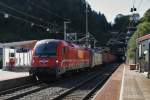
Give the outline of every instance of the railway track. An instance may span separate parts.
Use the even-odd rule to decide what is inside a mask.
[[[70,78],[65,78],[67,79],[57,81],[55,84],[51,85],[52,86],[48,88],[43,91],[38,92],[40,93],[36,93],[35,92],[36,96],[34,96],[34,97],[30,95],[31,96],[27,95],[26,97],[20,99],[23,100],[30,100],[31,99],[36,100],[41,100],[41,99],[38,99],[41,97],[40,96],[41,93],[42,95],[43,93],[42,98],[42,100],[50,100],[51,100],[61,93],[62,93],[67,90],[69,89],[67,88],[72,88],[73,87],[77,84],[81,82],[86,78],[86,79],[96,72],[97,71],[94,71],[89,74],[86,74],[86,76],[84,75],[85,76],[80,76],[80,75],[76,77]],[[34,98],[37,96],[39,96],[38,98]],[[81,79],[76,79],[76,78],[80,78]]]
[[[0,100],[13,100],[23,98],[24,96],[28,96],[29,95],[45,89],[49,89],[47,88],[55,90],[55,86],[59,84],[59,85],[64,84],[69,80],[67,79],[66,81],[61,79],[59,80],[55,82],[56,81],[51,81],[47,83],[48,82],[44,83],[43,81],[39,81],[35,83],[33,83],[26,85],[18,87],[3,91],[0,92]],[[64,90],[60,89],[60,91],[58,88],[58,91],[55,91],[56,93]]]
[[[90,99],[90,98],[96,91],[98,89],[104,84],[109,77],[115,70],[115,68],[113,69],[108,72],[97,74],[91,77],[85,81],[70,89],[61,94],[53,99],[54,100],[61,100],[59,99],[64,100],[86,100]]]
[[[50,86],[46,84],[41,81],[35,83],[33,83],[19,87],[18,87],[11,89],[3,91],[0,92],[0,100],[12,100],[20,98],[26,95],[28,95],[32,93],[36,92],[49,87]]]
[[[41,81],[37,81],[39,82],[29,83],[31,84],[26,84],[22,86],[20,86],[13,88],[1,91],[0,92],[0,96],[3,95],[11,93],[19,90],[31,87],[39,84],[43,82]]]
[[[60,98],[61,95],[70,90],[74,88],[76,88],[69,93],[73,93],[75,89],[76,90],[81,90],[75,93],[81,92],[79,93],[85,93],[87,94],[83,94],[82,99],[84,97],[85,99],[90,97],[94,92],[95,90],[96,92],[97,87],[99,87],[105,82],[107,78],[111,75],[112,71],[110,71],[106,73],[106,69],[107,71],[110,67],[110,66],[108,67],[103,67],[98,70],[93,70],[88,72],[84,72],[81,74],[73,75],[72,77],[68,77],[61,79],[58,80],[53,82],[47,83],[45,83],[41,82],[25,86],[19,87],[5,91],[0,92],[0,100],[16,100],[14,99],[21,100],[50,100]],[[86,85],[84,86],[82,85],[87,83],[91,83],[91,85]],[[61,98],[69,98],[65,96]],[[77,98],[80,95],[76,95]],[[98,86],[94,88],[93,86]],[[84,80],[87,79],[86,81]],[[77,86],[78,83],[78,88]],[[100,82],[101,80],[101,84]],[[72,96],[71,98],[73,98]]]

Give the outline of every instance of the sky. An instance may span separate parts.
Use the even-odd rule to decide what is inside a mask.
[[[131,14],[130,10],[131,6],[132,8],[134,3],[134,5],[137,9],[137,11],[140,15],[142,17],[145,11],[149,9],[150,7],[150,0],[87,0],[87,1],[91,6],[92,9],[98,12],[99,12],[103,13],[106,17],[109,23],[110,22],[114,22],[114,20],[117,14],[122,14],[126,15]]]

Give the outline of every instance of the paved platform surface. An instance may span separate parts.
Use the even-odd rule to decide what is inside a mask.
[[[29,73],[27,72],[12,72],[0,70],[0,81],[8,80],[18,78],[29,76]]]
[[[99,90],[93,99],[94,100],[119,100],[121,87],[122,80],[124,67],[124,64],[123,64],[118,67],[118,68],[108,80],[104,86]]]
[[[119,67],[109,79],[105,85],[99,90],[93,99],[94,100],[150,100],[150,79],[147,78],[145,74],[141,73],[138,72],[140,71],[134,70],[130,70],[128,66],[123,64],[119,66]]]
[[[149,79],[142,73],[140,73],[136,70],[129,70],[129,67],[126,66],[124,81],[123,91],[122,98],[123,96],[123,100],[150,100],[150,79]]]

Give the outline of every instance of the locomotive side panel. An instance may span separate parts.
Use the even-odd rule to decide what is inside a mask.
[[[95,51],[91,49],[84,48],[74,44],[66,42],[62,40],[49,39],[47,40],[43,40],[37,43],[33,50],[32,62],[32,66],[30,72],[35,75],[39,75],[42,73],[50,74],[55,75],[55,76],[60,75],[69,71],[74,71],[85,68],[86,67],[93,67],[99,65],[103,63],[108,63],[114,61],[115,57],[115,56],[107,52],[102,53]]]

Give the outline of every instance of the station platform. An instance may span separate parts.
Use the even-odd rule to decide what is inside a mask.
[[[135,70],[130,70],[128,66],[124,64],[123,64],[119,66],[119,67],[113,74],[106,83],[96,94],[93,99],[94,100],[150,100],[150,79],[147,78],[143,73],[139,73],[139,71]]]
[[[4,71],[0,69],[0,81],[2,81],[14,79],[18,78],[25,77],[29,76],[29,73],[27,72],[14,72],[8,71]]]

